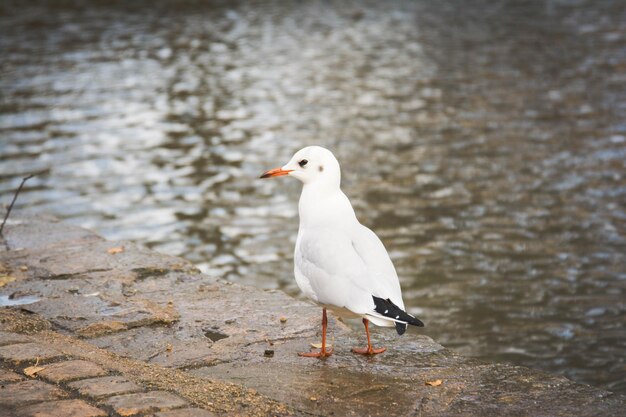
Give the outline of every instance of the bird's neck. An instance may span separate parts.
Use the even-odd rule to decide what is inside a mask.
[[[349,200],[339,187],[328,187],[318,184],[304,184],[299,202],[300,228],[319,227],[348,227],[357,221],[354,210]]]

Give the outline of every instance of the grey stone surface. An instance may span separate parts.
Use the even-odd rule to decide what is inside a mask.
[[[27,219],[22,219],[14,217],[8,218],[7,225],[3,232],[4,238],[9,249],[15,251],[25,248],[32,250],[49,247],[53,245],[64,245],[62,244],[74,245],[87,242],[102,241],[102,237],[92,231],[82,228],[66,224],[53,217],[43,215],[35,217],[31,217]]]
[[[34,340],[27,336],[22,335],[13,333],[5,332],[0,332],[0,346],[15,344],[32,342]]]
[[[26,362],[34,362],[51,360],[62,356],[61,353],[42,344],[34,343],[24,343],[20,344],[9,345],[0,347],[0,359],[9,362],[16,364],[20,364]]]
[[[80,394],[91,397],[97,398],[130,393],[141,391],[143,388],[121,376],[108,376],[96,378],[86,379],[67,384],[72,388],[78,390]]]
[[[329,338],[336,354],[324,360],[297,357],[297,352],[307,350],[319,337],[320,308],[309,303],[293,299],[278,291],[264,291],[211,278],[199,273],[186,261],[148,251],[134,244],[104,241],[87,233],[87,238],[73,228],[66,235],[60,222],[48,228],[43,221],[25,218],[8,227],[9,246],[22,248],[0,253],[0,263],[18,279],[0,288],[0,295],[26,291],[40,298],[39,302],[19,307],[51,322],[55,331],[86,339],[89,343],[112,353],[163,367],[178,368],[190,376],[240,384],[289,407],[294,414],[383,416],[394,415],[620,415],[626,404],[621,396],[522,367],[486,363],[462,357],[444,348],[428,337],[411,332],[400,338],[392,330],[376,329],[375,344],[387,346],[387,352],[374,358],[350,354],[350,348],[364,344],[364,336],[352,331],[334,316],[330,316]],[[34,331],[28,340],[5,333],[14,343],[3,348],[13,352],[12,346],[35,346],[38,334]],[[106,250],[124,245],[124,252],[112,254]],[[47,231],[44,243],[38,242],[37,234]],[[88,389],[83,380],[75,389]],[[20,238],[12,238],[18,226]],[[273,356],[264,355],[267,349],[273,350]],[[427,385],[439,379],[441,384]]]
[[[155,414],[155,417],[213,417],[216,415],[206,410],[199,409],[183,408],[185,409],[180,409],[162,412]]]
[[[105,411],[92,406],[82,400],[72,400],[48,401],[21,408],[17,412],[16,417],[105,417],[108,415]]]
[[[49,381],[56,383],[79,379],[107,375],[106,371],[97,365],[91,362],[82,360],[70,360],[55,363],[45,366],[42,370],[37,373],[38,376]]]
[[[18,382],[24,380],[24,377],[14,372],[7,369],[1,368],[0,369],[0,385],[4,385],[9,383]]]
[[[103,401],[103,403],[115,409],[116,412],[123,416],[129,416],[137,414],[165,410],[172,408],[178,408],[187,405],[186,401],[179,397],[168,392],[162,391],[152,391],[152,392],[125,394],[111,397]]]
[[[0,390],[0,411],[3,408],[13,408],[37,402],[50,401],[64,398],[68,395],[53,385],[45,383],[41,381],[31,380],[13,383],[6,386]]]

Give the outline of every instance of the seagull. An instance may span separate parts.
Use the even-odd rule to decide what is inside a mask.
[[[365,355],[374,355],[384,352],[386,348],[373,348],[370,338],[369,322],[379,326],[394,327],[399,335],[403,335],[409,325],[424,327],[421,321],[405,311],[397,273],[383,244],[374,232],[359,222],[350,201],[340,188],[341,171],[339,163],[330,150],[319,146],[309,146],[297,151],[286,165],[264,172],[260,178],[291,176],[302,182],[303,186],[299,202],[299,226],[294,255],[294,271],[297,284],[304,295],[322,306],[322,340],[320,352],[301,352],[299,356],[325,358],[333,353],[332,347],[326,350],[327,307],[341,316],[348,318],[362,317],[367,339],[367,348],[353,348],[352,352]]]

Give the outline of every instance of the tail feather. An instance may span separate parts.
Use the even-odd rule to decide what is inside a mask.
[[[375,305],[375,311],[381,315],[394,321],[397,333],[400,335],[404,334],[409,324],[419,327],[423,327],[425,325],[420,320],[409,314],[396,305],[389,299],[384,299],[374,296],[373,297]]]

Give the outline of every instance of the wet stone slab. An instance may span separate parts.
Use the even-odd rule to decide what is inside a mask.
[[[90,342],[97,346],[111,351],[121,355],[169,367],[184,367],[206,362],[213,356],[213,343],[200,331],[186,335],[184,331],[161,326],[151,326],[149,327],[141,327],[122,332],[91,339]]]
[[[389,351],[382,356],[370,357],[357,356],[349,352],[352,346],[360,345],[357,338],[344,337],[335,339],[333,346],[336,352],[324,361],[296,356],[299,351],[308,351],[311,340],[290,340],[280,343],[274,343],[270,348],[275,352],[271,358],[265,357],[261,351],[269,346],[257,346],[255,354],[250,353],[245,361],[235,361],[197,369],[190,372],[196,375],[242,383],[257,390],[261,393],[280,400],[298,409],[309,409],[342,415],[348,410],[356,415],[409,415],[418,411],[420,399],[442,391],[426,387],[425,382],[445,377],[450,388],[458,385],[454,380],[459,378],[459,369],[465,365],[465,359],[452,354],[426,337],[416,337],[417,341],[407,340],[394,342],[393,336],[377,337],[377,342],[386,345]]]
[[[618,415],[624,399],[610,397],[609,393],[599,394],[595,389],[575,384],[562,377],[554,377],[526,369],[507,366],[481,364],[461,358],[452,361],[446,354],[434,358],[421,357],[425,367],[413,367],[406,371],[396,368],[397,374],[382,372],[375,362],[384,362],[384,359],[364,359],[361,367],[345,366],[342,354],[334,358],[338,363],[331,363],[332,357],[324,363],[312,363],[286,364],[268,360],[263,364],[226,364],[194,371],[194,373],[241,383],[256,389],[261,393],[285,402],[295,408],[324,414],[345,415],[390,416],[421,415],[428,416],[451,415],[523,415],[542,416],[565,415],[595,415],[600,411],[605,415]],[[555,402],[556,392],[559,396]]]
[[[412,329],[400,338],[392,329],[376,328],[372,335],[374,345],[388,347],[385,353],[372,358],[352,354],[349,349],[365,345],[364,333],[353,331],[331,313],[328,337],[336,352],[325,360],[298,357],[298,352],[309,351],[312,343],[319,342],[320,307],[287,296],[279,291],[265,291],[198,274],[187,261],[151,252],[132,244],[124,244],[123,252],[110,254],[107,250],[121,244],[75,234],[75,241],[53,236],[63,230],[57,222],[52,235],[45,238],[48,245],[35,245],[36,238],[19,237],[23,249],[0,253],[0,261],[7,272],[17,278],[0,289],[0,294],[31,293],[40,300],[6,312],[0,339],[0,358],[12,370],[40,360],[44,368],[37,377],[67,384],[67,393],[39,380],[16,380],[13,371],[4,372],[11,391],[0,391],[0,405],[15,407],[16,402],[64,400],[71,394],[91,398],[97,408],[114,409],[118,415],[155,415],[167,417],[212,415],[202,410],[185,412],[195,403],[180,390],[173,392],[154,381],[144,385],[128,374],[100,376],[112,371],[91,363],[89,357],[71,358],[38,342],[37,332],[50,329],[74,341],[105,349],[107,354],[130,358],[155,367],[154,379],[172,367],[186,377],[208,383],[235,383],[288,407],[294,415],[431,416],[448,415],[620,415],[626,404],[621,396],[525,368],[485,363],[458,355]],[[41,222],[24,219],[19,225],[21,235],[36,234],[45,229]],[[20,314],[29,316],[26,324],[17,319]],[[79,403],[64,403],[71,408]]]
[[[151,276],[162,275],[171,270],[197,272],[196,268],[185,260],[160,254],[150,251],[135,243],[129,242],[111,242],[98,239],[90,239],[86,241],[68,241],[62,240],[55,244],[48,246],[25,247],[20,250],[5,252],[3,256],[5,265],[16,270],[23,270],[25,278],[31,278],[35,277],[40,280],[62,280],[77,276],[81,277],[94,272],[107,272],[111,274],[125,274],[128,278],[141,279]],[[5,240],[10,244],[11,240],[10,234]],[[120,252],[115,252],[116,248],[125,248]]]
[[[179,273],[171,273],[161,277],[147,279],[133,285],[137,293],[163,304],[170,303],[180,316],[172,326],[145,326],[92,339],[93,343],[121,354],[167,366],[181,367],[209,363],[239,360],[245,360],[256,346],[315,335],[319,327],[320,309],[310,304],[295,300],[279,292],[269,292],[226,282],[217,282],[201,275],[191,275]],[[337,322],[336,332],[347,332],[347,327]],[[168,288],[177,288],[174,293]]]
[[[75,245],[79,242],[82,243],[98,241],[103,241],[102,237],[91,231],[83,228],[66,224],[61,222],[55,218],[47,216],[39,216],[36,218],[21,219],[11,218],[8,221],[10,228],[5,229],[4,234],[5,240],[12,251],[18,251],[24,248],[35,250],[39,248],[48,248],[52,245]]]
[[[50,252],[35,252],[25,249],[4,257],[3,263],[17,279],[5,288],[9,296],[27,294],[36,300],[20,308],[44,316],[59,328],[76,332],[84,337],[91,338],[143,326],[172,324],[180,317],[173,305],[166,300],[158,303],[152,299],[143,297],[133,289],[133,283],[154,275],[163,275],[171,271],[187,271],[192,277],[196,272],[195,268],[181,259],[161,256],[129,244],[122,254],[109,254],[106,249],[115,246],[107,242],[96,242],[95,246],[61,246]],[[100,257],[90,253],[99,253]],[[45,268],[40,266],[45,263]]]

